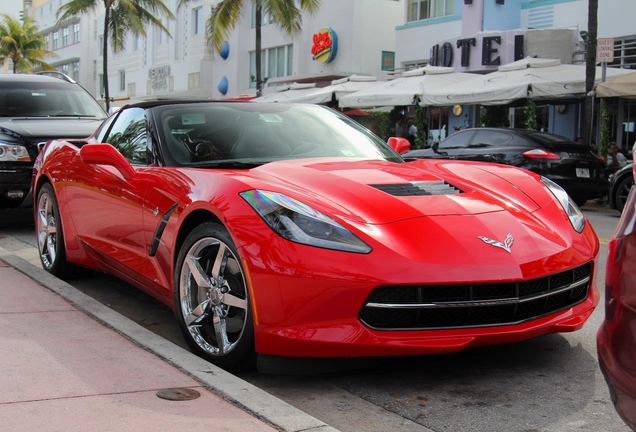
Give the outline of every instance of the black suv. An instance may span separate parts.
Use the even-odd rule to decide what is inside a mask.
[[[591,147],[579,144],[562,136],[545,132],[506,128],[471,128],[455,132],[433,148],[412,150],[402,155],[405,158],[433,158],[478,160],[512,165],[528,169],[550,179],[561,186],[580,207],[588,200],[601,197],[607,193],[608,187],[607,175],[604,163],[593,151]]]
[[[52,76],[33,74],[0,74],[0,209],[27,207],[32,205],[30,193],[33,164],[39,150],[39,144],[58,138],[84,138],[90,136],[107,116],[100,104],[80,85],[65,75],[59,74],[60,78]]]

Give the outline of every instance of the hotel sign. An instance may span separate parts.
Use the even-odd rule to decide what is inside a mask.
[[[439,42],[430,48],[430,65],[435,66],[453,67],[461,71],[491,70],[497,66],[525,58],[524,47],[526,40],[526,35],[523,31],[507,32],[493,32],[478,34],[472,37],[461,37]]]
[[[148,70],[148,80],[150,80],[152,90],[156,92],[164,92],[168,90],[168,78],[170,75],[170,65],[152,68]]]

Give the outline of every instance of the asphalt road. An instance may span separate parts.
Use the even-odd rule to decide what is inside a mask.
[[[618,417],[609,399],[607,388],[598,367],[595,342],[595,335],[604,314],[602,298],[599,306],[582,330],[572,333],[546,336],[515,344],[481,347],[453,354],[394,358],[381,363],[344,372],[298,375],[240,374],[243,378],[341,431],[382,431],[543,432],[597,431],[612,432],[625,432],[629,430]],[[174,343],[185,347],[174,318],[168,308],[126,284],[108,276],[93,274],[72,283],[75,287]],[[0,215],[0,245],[39,266],[30,212],[2,211]],[[588,202],[584,210],[601,240],[601,267],[597,274],[597,284],[602,294],[608,240],[617,224],[619,213]]]

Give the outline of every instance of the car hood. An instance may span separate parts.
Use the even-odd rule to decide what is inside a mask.
[[[104,119],[79,117],[26,117],[20,118],[0,119],[0,127],[8,129],[30,140],[38,138],[44,139],[65,138],[84,138],[90,136],[97,128],[102,123]]]
[[[537,177],[520,169],[492,164],[480,164],[455,161],[419,160],[407,163],[347,159],[339,160],[321,160],[305,159],[270,163],[249,171],[244,181],[256,189],[271,190],[287,194],[330,214],[354,221],[376,224],[381,224],[427,216],[471,215],[505,211],[532,212],[540,208],[542,199],[547,204],[547,190],[537,181]]]

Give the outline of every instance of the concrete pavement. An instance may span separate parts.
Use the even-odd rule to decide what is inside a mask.
[[[334,428],[219,368],[147,330],[10,251],[0,248],[0,422],[3,430],[20,431],[167,431],[184,430],[247,431],[309,431],[334,432]]]

